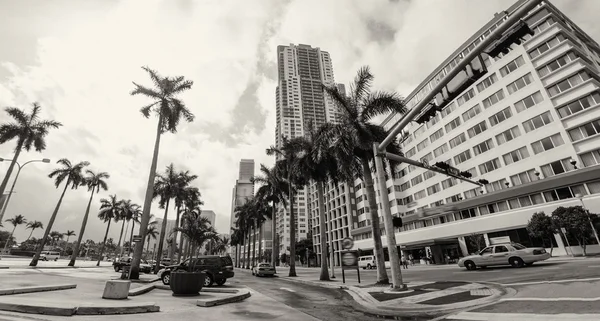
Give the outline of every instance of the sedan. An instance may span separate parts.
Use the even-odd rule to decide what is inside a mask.
[[[528,248],[518,243],[507,243],[505,244],[498,244],[487,247],[480,251],[479,254],[471,255],[460,259],[458,262],[458,267],[464,267],[468,270],[474,270],[478,267],[484,268],[490,266],[510,265],[516,267],[531,266],[534,262],[543,261],[548,259],[552,256],[543,248]]]
[[[275,273],[275,268],[271,265],[267,263],[261,263],[257,266],[253,266],[251,270],[252,274],[252,275],[259,276],[264,276],[268,275],[273,276]]]

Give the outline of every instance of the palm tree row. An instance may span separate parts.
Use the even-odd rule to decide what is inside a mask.
[[[261,194],[257,194],[255,197],[247,198],[243,204],[235,207],[236,224],[239,229],[234,232],[232,239],[236,241],[231,245],[244,245],[246,250],[246,259],[242,260],[245,262],[244,268],[248,269],[257,263],[256,256],[257,233],[258,234],[259,256],[259,261],[262,257],[262,237],[263,225],[266,220],[271,218],[273,211],[268,199]],[[243,261],[236,258],[236,262]],[[252,251],[252,257],[249,256]]]

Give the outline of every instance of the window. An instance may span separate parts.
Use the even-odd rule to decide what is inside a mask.
[[[467,130],[470,139],[485,131],[486,129],[487,131],[487,126],[485,120]]]
[[[443,136],[444,134],[443,129],[441,128],[435,132],[430,136],[430,140],[432,143]]]
[[[532,147],[534,151],[535,154],[538,154],[542,152],[547,151],[556,147],[564,144],[564,142],[560,133],[558,133],[553,135],[532,143]]]
[[[425,171],[427,172],[423,173],[424,180],[426,180],[435,176],[436,174],[436,172],[430,171]]]
[[[575,113],[579,112],[592,106],[600,104],[600,92],[594,92],[594,93],[579,99],[568,104],[558,108],[557,110],[561,118],[563,118]]]
[[[520,148],[509,153],[503,155],[504,162],[507,166],[511,164],[527,158],[530,156],[528,151],[526,147],[524,146]]]
[[[552,122],[553,120],[549,111],[534,117],[522,123],[525,130],[526,134],[527,133],[534,130],[544,126]]]
[[[543,98],[540,91],[537,92],[515,103],[515,107],[518,113],[519,113],[538,104],[543,101]]]
[[[451,121],[447,124],[445,126],[446,133],[448,133],[457,127],[461,124],[460,119],[461,118],[457,117]]]
[[[425,139],[424,140],[417,144],[417,146],[416,146],[418,151],[420,151],[427,147],[429,145],[429,141],[427,138]]]
[[[574,60],[578,58],[576,54],[573,52],[569,52],[539,69],[538,70],[540,77],[544,77],[553,72],[563,67]]]
[[[510,251],[505,247],[507,246],[496,246],[495,248],[495,252],[493,253],[506,253]]]
[[[511,180],[513,186],[515,186],[531,182],[539,179],[537,175],[535,175],[535,171],[536,170],[532,169],[521,173],[510,176],[510,180]]]
[[[413,148],[412,148],[406,152],[406,157],[409,158],[415,155],[416,154],[416,150],[414,146]]]
[[[424,190],[423,190],[416,192],[414,195],[414,199],[415,201],[423,198],[427,196],[426,191]]]
[[[593,182],[587,183],[588,188],[591,194],[596,194],[600,193],[600,181],[597,181]]]
[[[460,194],[455,194],[457,195],[454,195],[450,197],[446,198],[446,203],[458,202],[458,201],[462,200],[462,198]]]
[[[454,148],[459,145],[465,142],[466,140],[466,135],[463,133],[462,133],[457,136],[451,139],[449,142],[451,148]]]
[[[481,112],[481,109],[479,105],[475,105],[475,106],[468,110],[464,113],[462,115],[464,123],[465,122],[472,118]]]
[[[507,87],[508,92],[511,94],[521,89],[530,84],[533,80],[532,74],[530,73],[529,73],[524,76],[509,84]]]
[[[510,108],[511,107],[506,107],[506,108],[495,114],[490,117],[489,116],[489,120],[492,127],[498,124],[511,117],[512,115]]]
[[[582,83],[590,78],[589,73],[582,71],[566,79],[547,88],[550,97],[553,97],[574,87]]]
[[[436,193],[441,191],[440,185],[437,183],[427,188],[427,192],[429,196],[430,196]]]
[[[553,17],[550,17],[538,25],[533,29],[534,33],[534,35],[536,35],[545,30],[555,23]],[[543,13],[546,14],[548,13]]]
[[[471,89],[461,96],[456,100],[458,105],[458,106],[462,106],[465,103],[471,99],[475,96],[475,92],[473,88]]]
[[[402,192],[410,188],[410,182],[406,182],[400,185],[400,191]]]
[[[476,85],[478,91],[481,92],[493,84],[498,80],[496,73],[494,73]]]
[[[523,56],[519,56],[519,57],[510,62],[499,70],[502,77],[504,77],[510,73],[517,69],[521,66],[525,64],[525,62]]]
[[[581,126],[575,128],[568,131],[570,137],[573,142],[575,142],[591,136],[597,135],[600,131],[600,120],[597,119],[591,122],[585,124]]]
[[[452,102],[452,103],[448,105],[442,110],[441,114],[442,118],[443,118],[448,115],[457,108],[456,102]]]
[[[482,175],[495,170],[501,167],[500,164],[500,162],[498,158],[494,158],[496,159],[493,159],[480,165],[479,166],[479,171],[480,171]]]
[[[504,94],[502,89],[500,89],[500,90],[490,96],[482,101],[484,108],[488,108],[500,101],[504,99]]]
[[[444,143],[444,144],[437,148],[433,150],[434,157],[438,157],[442,155],[448,151],[449,149],[447,143]]]
[[[457,184],[458,184],[458,180],[455,178],[453,176],[442,181],[442,187],[443,189],[447,189]]]
[[[478,173],[475,167],[473,167],[466,171],[467,172],[471,173],[473,179],[474,178],[478,176]]]
[[[419,175],[411,179],[411,184],[414,188],[415,185],[421,184],[419,183],[423,182],[423,178],[421,174],[419,174]]]
[[[429,161],[433,160],[433,156],[431,152],[427,154],[422,157],[421,159],[427,159],[425,160]]]
[[[542,174],[543,174],[545,178],[564,173],[566,172],[574,169],[573,167],[570,163],[570,158],[567,158],[560,160],[541,166]]]
[[[464,192],[465,199],[468,199],[476,197],[478,192],[478,188],[474,188],[474,189]]]
[[[479,144],[474,146],[473,149],[475,156],[476,156],[485,152],[493,148],[494,147],[492,139],[489,139]]]
[[[457,165],[466,161],[471,158],[471,156],[470,149],[469,151],[468,149],[463,152],[455,156],[454,159],[455,164]]]
[[[504,178],[497,181],[492,182],[486,185],[486,190],[487,188],[488,193],[491,192],[498,191],[507,188],[506,183],[508,182]]]
[[[566,39],[563,34],[557,34],[557,35],[548,41],[542,44],[536,48],[529,52],[530,57],[533,59],[537,57],[550,49],[556,46]]]
[[[600,150],[596,150],[585,153],[579,155],[583,163],[584,167],[587,167],[595,165],[600,163]]]
[[[510,129],[498,135],[496,135],[496,140],[499,146],[505,143],[514,139],[515,138],[520,136],[520,129],[519,131],[518,126],[515,126]]]
[[[437,114],[427,122],[427,128],[431,128],[433,126],[441,120],[441,117],[439,113],[435,113]]]

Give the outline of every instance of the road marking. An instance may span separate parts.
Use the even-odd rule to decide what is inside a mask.
[[[547,270],[553,270],[560,269],[560,267],[542,267],[542,269]]]
[[[523,282],[519,283],[515,283],[503,284],[503,286],[521,286],[528,285],[547,284],[562,283],[579,282],[600,281],[600,278],[596,277],[596,278],[575,279],[547,281]]]
[[[575,314],[571,313],[559,314],[544,314],[522,313],[523,314],[515,313],[493,313],[471,312],[462,312],[455,315],[449,316],[445,319],[454,320],[465,320],[498,321],[528,321],[533,320],[556,321],[570,320],[587,321],[593,321],[600,320],[600,314]]]
[[[283,288],[283,287],[279,289],[284,290],[290,292],[295,292],[297,291],[287,288]]]
[[[529,301],[550,302],[571,301],[591,302],[596,301],[600,301],[600,297],[592,298],[574,298],[570,297],[548,298],[531,298],[517,297],[513,297],[511,298],[507,298],[499,300],[502,301]]]
[[[463,292],[482,288],[483,286],[481,284],[473,283],[464,285],[450,288],[443,290],[435,291],[417,295],[402,298],[390,300],[384,303],[387,305],[395,305],[404,303],[405,304],[412,304],[421,302],[449,295],[451,295]]]
[[[600,265],[590,265],[592,266],[588,266],[588,268],[599,268],[600,266]]]

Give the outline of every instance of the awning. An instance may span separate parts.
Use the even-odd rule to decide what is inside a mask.
[[[418,242],[400,245],[400,249],[405,250],[411,250],[420,249],[426,247],[430,247],[436,245],[457,245],[458,243],[458,238],[452,238],[448,239],[437,239]]]

